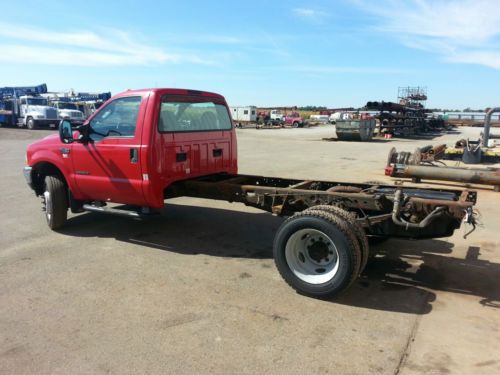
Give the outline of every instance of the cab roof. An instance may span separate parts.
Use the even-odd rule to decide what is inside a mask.
[[[170,88],[144,88],[146,89],[141,89],[127,90],[118,94],[113,96],[116,97],[131,94],[139,94],[154,93],[160,95],[170,95],[193,96],[211,97],[215,98],[224,99],[223,96],[215,93],[204,91],[188,89]]]

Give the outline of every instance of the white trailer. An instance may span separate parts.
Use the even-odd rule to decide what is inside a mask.
[[[329,123],[329,116],[327,115],[311,115],[310,118],[311,121],[321,123],[325,123],[325,124]]]
[[[230,107],[231,114],[233,121],[240,122],[256,122],[257,120],[257,110],[256,106],[238,106],[236,107]]]

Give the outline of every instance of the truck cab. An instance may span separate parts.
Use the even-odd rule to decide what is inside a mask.
[[[66,127],[63,145],[58,135],[50,136],[29,146],[27,150],[28,165],[25,169],[25,174],[35,192],[50,202],[46,212],[52,211],[48,226],[55,227],[61,224],[56,217],[53,207],[55,191],[47,193],[49,185],[45,178],[51,174],[68,193],[63,200],[67,207],[75,207],[86,202],[98,202],[104,204],[111,202],[134,205],[147,209],[162,208],[167,189],[175,182],[200,176],[224,173],[237,174],[236,139],[227,104],[223,97],[212,93],[189,90],[171,89],[148,89],[144,90],[130,90],[113,97],[80,126],[74,132]],[[65,212],[61,221],[66,221]]]
[[[59,123],[59,119],[57,109],[49,104],[47,99],[41,96],[22,95],[17,99],[18,111],[18,125],[27,127],[30,129],[34,129],[40,126],[44,126],[51,125],[55,126]]]
[[[289,125],[296,128],[304,126],[305,123],[303,118],[302,118],[298,112],[292,112],[291,114],[284,116],[283,120],[286,125]]]
[[[58,100],[54,100],[50,102],[53,107],[57,108],[59,118],[62,120],[64,119],[68,120],[72,123],[70,124],[79,125],[83,124],[84,116],[83,112],[79,110],[76,104],[71,102]]]
[[[78,110],[82,112],[85,119],[92,115],[92,114],[104,104],[104,101],[78,101],[74,102]]]
[[[270,116],[271,120],[276,120],[283,121],[284,119],[284,114],[279,110],[271,110],[270,112]]]

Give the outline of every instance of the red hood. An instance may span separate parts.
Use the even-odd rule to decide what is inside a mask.
[[[45,137],[30,144],[27,148],[27,152],[28,160],[30,160],[32,154],[37,151],[41,149],[49,149],[55,147],[59,147],[61,144],[58,134],[52,134]]]
[[[60,144],[59,135],[57,134],[52,134],[34,142],[29,145],[29,148],[33,147],[37,147],[39,145],[43,146],[53,144]]]

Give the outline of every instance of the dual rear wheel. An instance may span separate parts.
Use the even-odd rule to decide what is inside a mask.
[[[363,270],[368,259],[368,243],[363,229],[349,212],[336,207],[320,205],[312,207],[289,218],[281,225],[276,234],[273,248],[275,263],[281,275],[288,284],[300,293],[311,296],[324,298],[334,296],[348,288]]]

